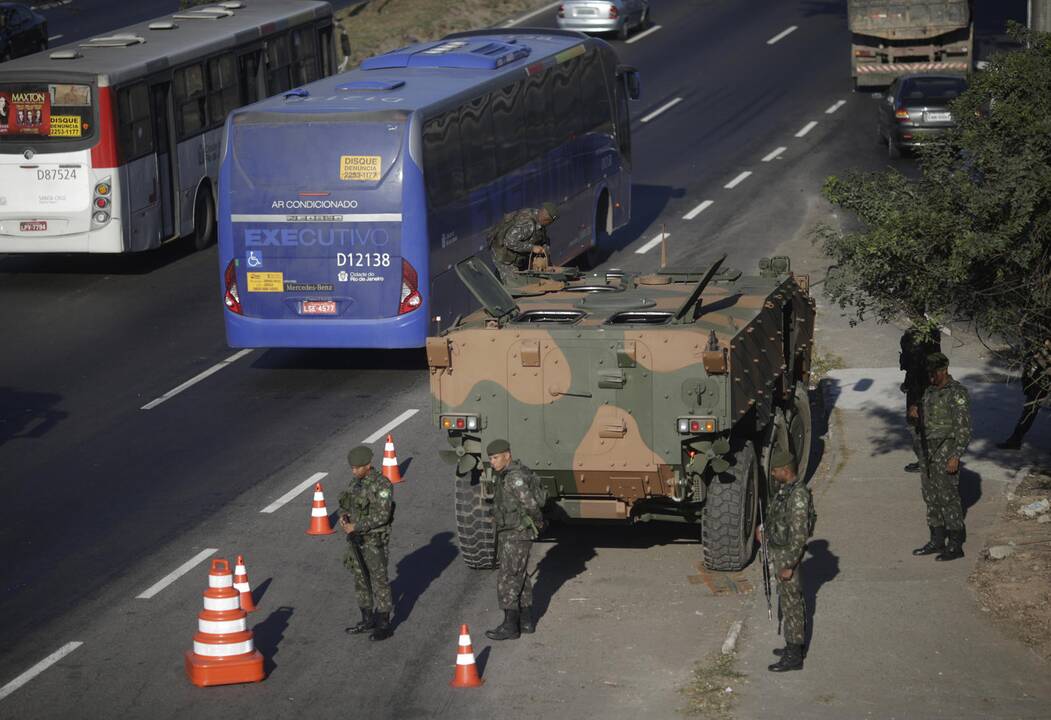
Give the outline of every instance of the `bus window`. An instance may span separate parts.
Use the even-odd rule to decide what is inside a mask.
[[[292,54],[293,58],[292,67],[292,82],[296,85],[306,84],[319,78],[318,73],[315,30],[311,28],[304,28],[292,31],[291,36]]]
[[[206,106],[203,71],[201,64],[194,64],[175,71],[174,76],[174,94],[176,109],[177,138],[181,140],[185,139],[200,132],[206,126]]]
[[[118,96],[119,118],[119,135],[123,159],[126,163],[154,152],[154,138],[150,112],[149,98],[146,83],[139,83],[129,87],[121,89]]]
[[[469,190],[488,184],[497,177],[497,171],[493,125],[490,109],[490,96],[486,95],[470,101],[460,109],[460,127],[462,142],[463,163],[465,178],[465,187]]]
[[[239,56],[239,66],[240,96],[243,104],[250,104],[259,100],[264,96],[263,85],[263,79],[261,75],[262,56],[260,51],[255,51]]]
[[[435,207],[445,206],[463,194],[464,188],[464,176],[462,166],[459,117],[457,111],[452,111],[431,119],[424,124],[423,137],[424,172],[430,206]]]
[[[222,125],[228,113],[239,106],[239,89],[236,74],[236,65],[233,55],[228,53],[208,60],[208,113],[210,125],[214,127]]]
[[[529,142],[529,152],[531,157],[535,158],[544,154],[553,147],[551,135],[551,116],[549,108],[550,84],[551,71],[547,69],[544,73],[530,77],[526,82],[525,100],[526,110],[526,123]]]
[[[271,38],[267,43],[266,52],[267,74],[267,95],[275,95],[287,91],[291,86],[289,75],[289,67],[292,63],[288,34]]]
[[[517,82],[493,93],[492,116],[497,148],[498,165],[500,174],[506,174],[525,164],[528,151],[525,134],[526,128],[522,84]]]
[[[582,127],[581,102],[579,76],[579,58],[573,59],[554,68],[551,87],[552,103],[551,113],[554,130],[554,143],[558,145],[580,134]]]
[[[327,77],[335,73],[334,64],[333,27],[327,26],[319,29],[319,35],[321,50],[320,54],[322,66],[321,73],[323,77]]]
[[[585,130],[593,132],[609,132],[611,123],[610,102],[606,87],[605,77],[602,67],[600,58],[597,52],[591,52],[584,56],[582,63],[581,84],[582,108]]]

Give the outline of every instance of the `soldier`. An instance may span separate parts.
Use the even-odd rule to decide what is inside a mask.
[[[502,438],[490,442],[486,449],[495,479],[495,487],[493,504],[495,525],[497,532],[497,551],[499,566],[497,581],[498,602],[504,611],[504,621],[496,628],[485,633],[488,638],[495,640],[517,639],[523,633],[534,633],[535,627],[532,611],[532,585],[528,572],[528,564],[532,541],[537,537],[544,518],[534,490],[541,482],[529,468],[512,458],[508,441]]]
[[[757,529],[757,537],[761,542],[765,532],[773,571],[777,581],[780,611],[783,617],[785,648],[773,650],[781,659],[767,667],[772,673],[803,669],[806,610],[800,575],[800,565],[816,519],[810,490],[797,476],[795,462],[790,452],[776,445],[771,458],[770,478],[777,484],[775,494],[768,505],[764,527]]]
[[[906,394],[907,415],[906,420],[912,432],[913,438],[913,448],[918,460],[905,465],[904,471],[918,473],[921,469],[919,459],[923,456],[917,426],[919,414],[919,405],[929,380],[927,369],[927,357],[932,353],[940,351],[940,337],[937,332],[929,333],[913,326],[902,335],[900,343],[899,366],[906,374],[900,389]]]
[[[524,209],[507,214],[490,234],[490,250],[501,281],[506,282],[516,273],[528,269],[530,255],[534,253],[546,252],[549,244],[545,228],[559,218],[556,204],[548,202],[543,204],[540,209]]]
[[[357,446],[347,454],[353,477],[349,486],[339,497],[339,524],[347,535],[348,547],[343,564],[354,573],[358,605],[361,611],[361,622],[345,629],[347,633],[360,634],[371,630],[370,640],[380,641],[391,637],[390,619],[392,601],[388,575],[388,551],[391,525],[393,521],[392,483],[371,466],[373,452],[369,447]]]
[[[912,551],[917,556],[938,553],[936,560],[947,561],[965,556],[962,547],[965,532],[959,486],[960,459],[971,439],[971,424],[968,391],[948,374],[948,357],[939,352],[929,355],[930,385],[923,395],[919,419],[922,450],[922,495],[927,507],[927,518],[931,539],[923,546]]]

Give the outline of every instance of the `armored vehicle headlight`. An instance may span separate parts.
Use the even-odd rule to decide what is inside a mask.
[[[716,418],[710,417],[685,417],[677,419],[677,429],[680,434],[714,433],[718,431],[718,423]]]
[[[480,429],[480,417],[472,415],[443,415],[439,418],[442,429],[451,430],[476,430]]]

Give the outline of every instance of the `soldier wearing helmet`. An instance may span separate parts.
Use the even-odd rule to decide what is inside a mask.
[[[549,245],[546,228],[558,218],[558,208],[554,203],[546,202],[538,209],[523,209],[507,214],[489,235],[489,245],[493,260],[501,280],[506,283],[513,275],[528,268],[531,254],[548,253]]]

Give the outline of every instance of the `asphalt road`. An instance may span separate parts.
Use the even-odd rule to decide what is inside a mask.
[[[488,648],[481,631],[497,621],[490,573],[468,571],[455,555],[450,474],[435,455],[445,442],[431,426],[423,353],[255,350],[149,411],[139,408],[234,354],[224,343],[215,254],[173,246],[143,257],[11,257],[0,259],[0,321],[7,349],[0,357],[0,579],[0,686],[69,642],[83,642],[68,657],[0,702],[0,717],[69,717],[86,708],[166,717],[296,713],[350,709],[367,717],[490,716],[503,706],[522,713],[537,705],[573,715],[663,713],[675,706],[674,690],[692,661],[719,644],[736,610],[736,598],[708,598],[684,580],[701,554],[695,535],[681,528],[588,529],[538,545],[540,633],[513,646]],[[616,237],[608,264],[637,270],[657,267],[660,250],[649,241],[665,228],[674,263],[698,266],[726,251],[732,264],[749,269],[803,226],[822,176],[854,166],[880,167],[889,162],[874,138],[873,98],[849,93],[844,1],[699,0],[655,5],[656,30],[630,43],[614,43],[623,61],[642,70],[644,99],[634,106],[634,218]],[[331,508],[346,479],[345,450],[412,408],[419,411],[394,430],[407,479],[397,490],[398,520],[392,550],[398,629],[395,639],[375,648],[339,633],[354,605],[338,539],[305,536],[309,492],[267,515],[259,510],[321,471]],[[206,571],[203,563],[147,600],[136,596],[206,547],[246,555],[262,608],[252,620],[271,675],[263,685],[203,692],[188,685],[180,654],[189,647]],[[447,689],[459,622],[470,622],[490,690],[468,698]],[[84,1],[79,22],[68,8],[55,8],[52,32],[91,34],[166,11],[173,3],[139,3],[108,25]],[[529,24],[554,25],[551,11]],[[908,159],[892,163],[908,172]]]

